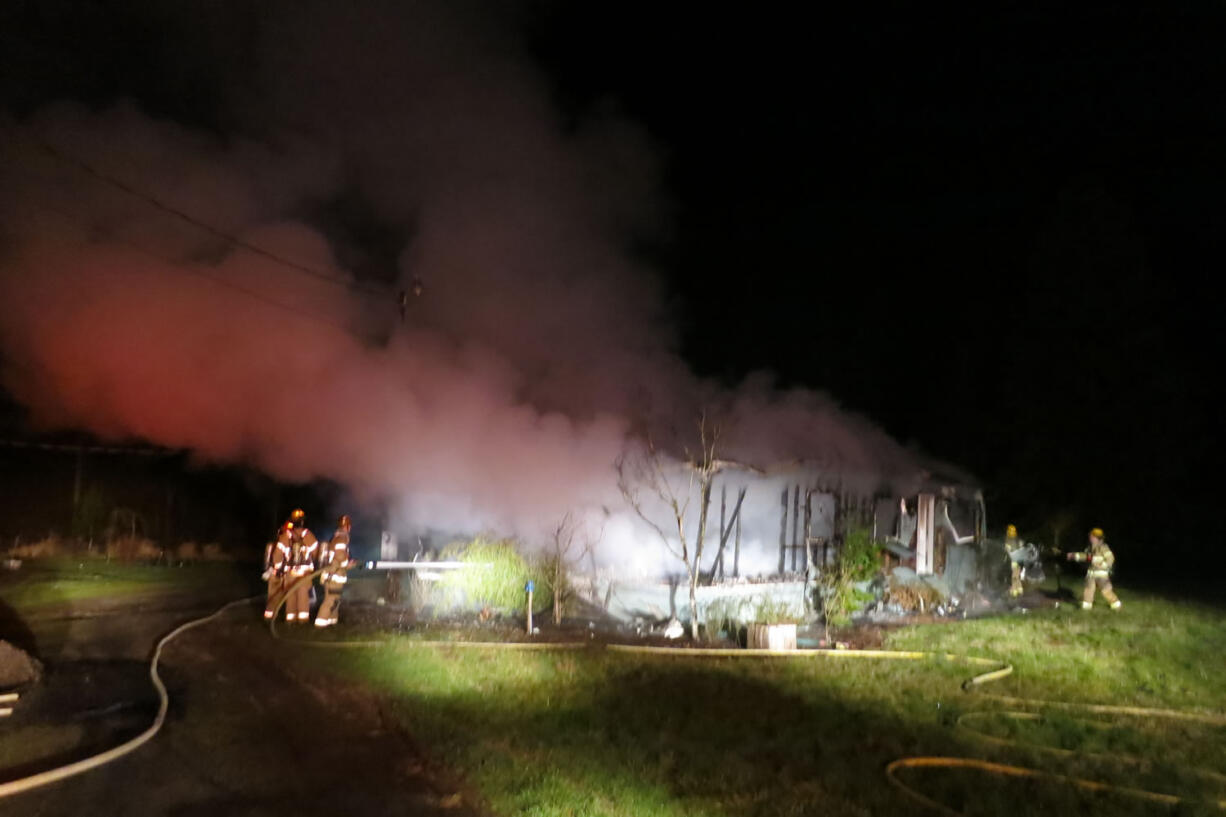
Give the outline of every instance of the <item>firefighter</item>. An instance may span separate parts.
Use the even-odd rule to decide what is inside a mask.
[[[1110,578],[1115,559],[1111,550],[1104,540],[1104,531],[1100,528],[1093,528],[1089,534],[1089,546],[1086,551],[1068,553],[1067,557],[1070,561],[1090,563],[1087,571],[1082,603],[1082,610],[1092,609],[1096,588],[1100,590],[1105,600],[1109,603],[1112,610],[1120,610],[1122,603],[1113,590]]]
[[[1004,546],[1006,554],[1010,567],[1010,581],[1009,596],[1016,599],[1021,596],[1024,590],[1021,577],[1022,572],[1021,565],[1013,558],[1012,554],[1023,546],[1023,542],[1019,540],[1016,525],[1007,524]]]
[[[267,545],[265,551],[264,572],[263,576],[268,585],[267,601],[264,616],[265,620],[272,620],[276,614],[275,606],[279,601],[278,595],[283,591],[291,553],[292,523],[287,522],[278,531],[276,541]]]
[[[343,515],[338,520],[337,529],[323,553],[321,561],[321,578],[325,595],[315,620],[315,627],[325,627],[337,624],[341,597],[347,581],[347,572],[351,563],[349,550],[351,521],[349,515]]]
[[[299,509],[293,512],[289,523],[292,535],[289,576],[287,582],[291,587],[287,601],[287,621],[295,623],[307,623],[310,615],[310,595],[311,581],[301,579],[314,572],[319,554],[319,543],[316,537],[305,525],[303,511]]]

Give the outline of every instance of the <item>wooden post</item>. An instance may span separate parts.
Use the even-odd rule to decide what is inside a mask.
[[[918,498],[917,509],[916,554],[916,573],[921,576],[933,574],[934,565],[934,532],[935,498],[933,494],[921,493]]]
[[[739,578],[739,557],[741,537],[741,515],[737,512],[735,523],[734,565],[733,572],[735,578]],[[740,501],[742,503],[747,489],[741,488]]]
[[[805,495],[804,531],[805,571],[804,596],[804,604],[806,609],[811,610],[813,605],[811,595],[810,588],[816,577],[814,567],[812,550],[810,542],[811,538],[812,510],[812,489],[807,489]]]
[[[84,446],[78,446],[77,451],[74,479],[72,508],[74,520],[77,516],[81,499]]]
[[[791,568],[794,573],[797,569],[797,560],[799,544],[798,536],[800,492],[800,486],[798,483],[794,489],[793,504],[792,527],[792,561]]]
[[[163,534],[165,543],[168,547],[173,544],[174,532],[173,524],[174,502],[174,481],[168,480],[166,486],[165,521],[164,519]]]
[[[828,540],[826,547],[827,552],[824,556],[824,565],[829,559],[829,551],[832,546],[837,547],[837,543],[841,534],[843,511],[844,511],[841,493],[831,493],[834,507],[831,529],[831,534]]]
[[[723,503],[721,503],[721,532],[719,540],[717,553],[712,562],[712,569],[709,577],[711,582],[715,580],[717,568],[721,579],[723,575],[724,555],[727,542],[732,530],[733,521],[739,521],[742,504],[747,490],[743,487],[738,494],[737,501],[733,508],[731,520],[724,522],[724,510]]]
[[[788,491],[785,487],[782,492],[781,503],[781,524],[779,538],[779,551],[778,574],[783,575],[786,568],[786,545],[787,523],[788,501]]]
[[[529,581],[526,588],[527,592],[527,613],[526,617],[527,623],[527,633],[530,637],[533,633],[533,616],[532,607],[534,586],[533,582]]]
[[[720,541],[721,545],[719,550],[717,564],[718,577],[722,581],[724,577],[724,550],[723,545],[727,539],[726,510],[726,483],[721,485],[720,531]]]

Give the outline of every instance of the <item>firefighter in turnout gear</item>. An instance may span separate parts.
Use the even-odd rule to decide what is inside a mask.
[[[1023,547],[1023,543],[1018,537],[1016,525],[1009,524],[1006,529],[1004,546],[1010,567],[1010,581],[1009,594],[1011,598],[1017,598],[1021,596],[1024,590],[1022,582],[1022,569],[1020,564],[1011,554]]]
[[[352,561],[349,548],[351,523],[349,516],[343,514],[338,521],[337,529],[323,552],[320,565],[322,571],[321,578],[325,595],[315,620],[315,627],[333,626],[338,623],[339,607],[343,591],[347,582],[347,572]]]
[[[301,577],[309,575],[314,571],[319,554],[319,543],[316,537],[304,524],[304,513],[300,510],[295,510],[291,516],[290,529],[291,549],[289,574],[287,584],[298,583],[289,592],[286,605],[288,622],[307,623],[310,615],[310,581],[301,581]]]
[[[1110,575],[1115,559],[1114,555],[1104,539],[1104,531],[1100,528],[1094,528],[1089,535],[1089,548],[1085,551],[1068,553],[1067,558],[1071,561],[1088,563],[1082,606],[1083,611],[1092,608],[1096,589],[1100,590],[1103,596],[1113,610],[1119,610],[1123,604],[1114,592],[1110,579]]]
[[[291,552],[291,537],[290,523],[286,523],[278,532],[276,541],[267,545],[265,551],[263,578],[267,581],[267,600],[264,615],[264,620],[273,620],[275,613],[275,605],[279,600],[278,596],[284,588]]]

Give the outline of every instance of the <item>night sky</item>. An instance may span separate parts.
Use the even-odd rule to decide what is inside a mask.
[[[803,21],[776,10],[742,17],[654,16],[646,7],[597,19],[562,16],[542,45],[572,105],[612,95],[666,144],[678,209],[675,242],[662,249],[686,322],[685,354],[706,372],[732,378],[761,366],[785,381],[820,386],[883,423],[895,436],[965,465],[986,480],[996,523],[1006,514],[1034,528],[1061,513],[1115,520],[1119,539],[1177,548],[1176,562],[1199,549],[1214,525],[1218,463],[1219,299],[1216,295],[1226,224],[1226,49],[1226,9],[1214,3],[1152,7],[1020,4],[978,5],[970,12],[876,3]]]
[[[733,383],[758,370],[772,371],[781,384],[819,388],[875,420],[900,441],[968,469],[986,483],[993,528],[1010,518],[1043,539],[1061,514],[1078,526],[1103,525],[1124,562],[1147,556],[1182,573],[1217,531],[1219,330],[1217,288],[1226,224],[1226,7],[1213,3],[1122,5],[1000,3],[943,11],[906,4],[859,4],[802,15],[790,4],[746,6],[733,15],[680,4],[558,2],[515,6],[499,24],[522,30],[523,48],[541,68],[562,115],[579,120],[606,109],[641,125],[659,162],[666,203],[635,253],[662,274],[671,311],[680,318],[680,351],[699,373]],[[209,28],[208,50],[228,60],[194,62],[184,23],[141,3],[15,2],[0,9],[0,105],[19,119],[51,100],[74,99],[96,107],[131,98],[146,112],[225,135],[232,126],[218,99],[249,67],[250,14]],[[372,277],[400,242],[365,211],[361,198],[334,204],[350,233],[363,236]]]

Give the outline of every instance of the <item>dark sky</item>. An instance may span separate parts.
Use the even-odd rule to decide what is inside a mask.
[[[604,106],[641,123],[662,159],[671,220],[640,252],[663,272],[682,325],[683,354],[702,373],[734,381],[757,369],[772,370],[782,382],[823,388],[882,423],[895,436],[967,467],[989,482],[994,506],[1036,528],[1060,511],[1112,520],[1154,543],[1185,544],[1211,524],[1217,471],[1218,309],[1216,294],[1226,223],[1226,7],[1216,3],[1086,4],[985,3],[945,12],[908,3],[853,4],[803,15],[794,4],[758,4],[725,14],[690,4],[561,2],[523,5],[505,24],[521,26],[563,110],[578,119]],[[195,71],[145,3],[14,2],[0,13],[0,93],[8,111],[21,115],[63,96],[99,105],[128,96],[153,113],[225,132],[211,76]],[[233,55],[226,72],[243,74],[245,31],[237,23],[220,46]]]
[[[724,17],[630,11],[557,20],[543,48],[573,105],[608,94],[645,123],[668,150],[680,228],[667,258],[687,321],[687,355],[706,371],[730,376],[765,365],[786,381],[820,385],[879,420],[894,434],[963,463],[989,480],[998,513],[1016,514],[1033,525],[1063,506],[1110,515],[1167,541],[1203,535],[1216,477],[1219,305],[1216,293],[1226,222],[1226,49],[1226,7],[1205,2],[1139,6],[977,4],[973,11],[942,12],[912,4],[865,4],[803,20],[776,9]]]

